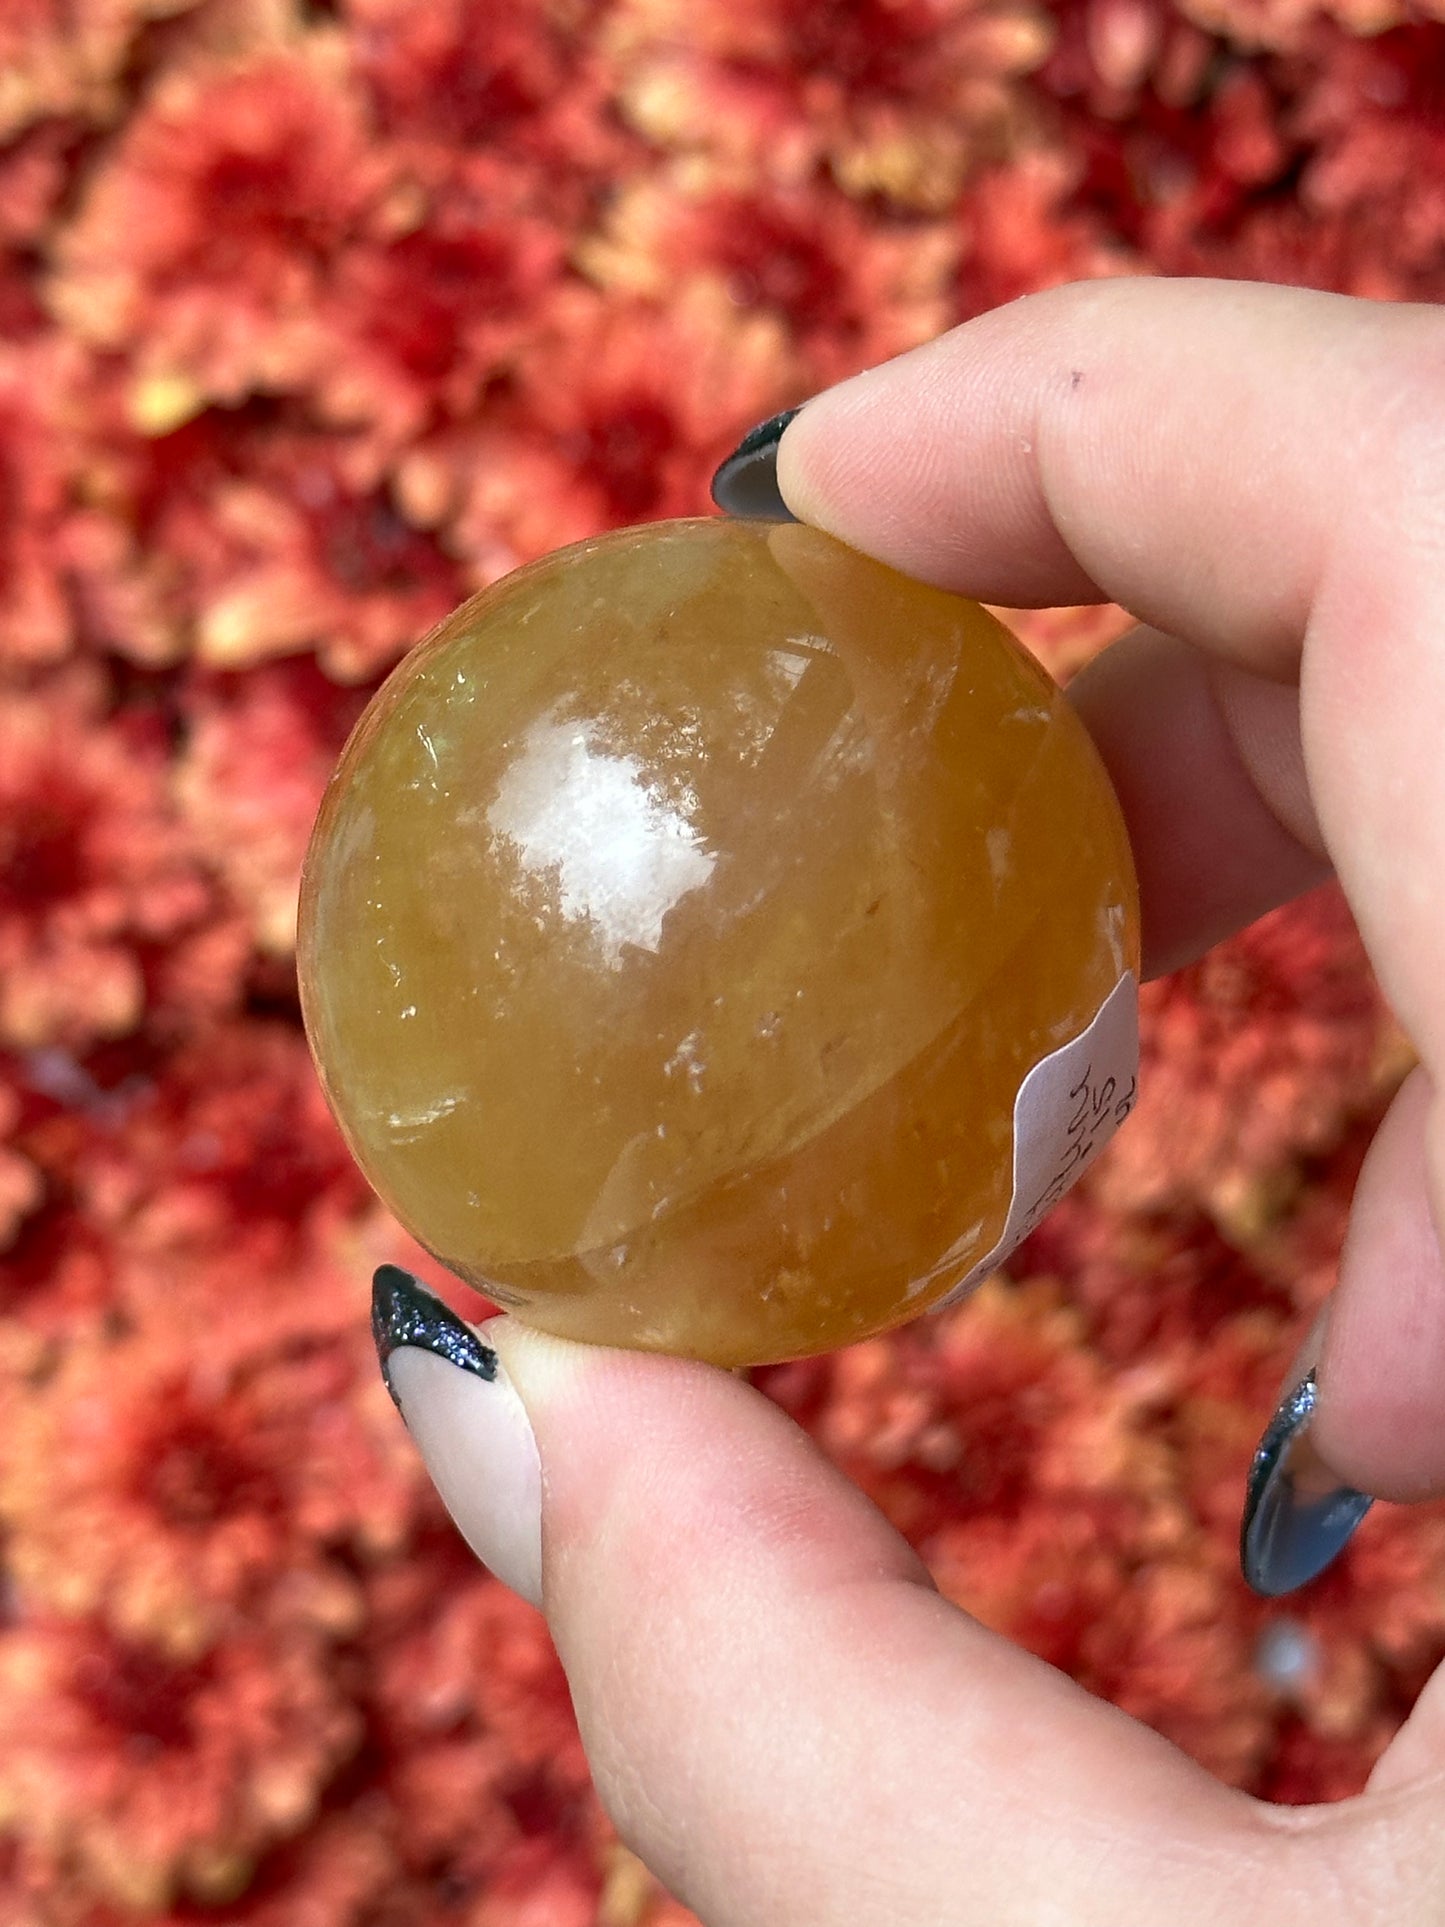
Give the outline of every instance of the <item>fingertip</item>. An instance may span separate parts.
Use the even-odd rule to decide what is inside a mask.
[[[662,1354],[592,1346],[549,1336],[508,1317],[485,1328],[530,1415],[542,1459],[548,1569],[559,1578],[555,1615],[564,1621],[578,1596],[593,1600],[612,1585],[612,1559],[621,1547],[648,1564],[652,1587],[693,1593],[700,1575],[735,1557],[757,1555],[788,1541],[845,1564],[855,1556],[860,1534],[871,1545],[872,1566],[928,1580],[920,1561],[857,1490],[826,1462],[806,1434],[741,1376],[701,1362]]]
[[[501,1582],[535,1607],[543,1604],[541,1465],[535,1436],[524,1404],[511,1378],[490,1348],[487,1326],[487,1371],[468,1370],[447,1353],[416,1342],[404,1342],[390,1352],[385,1365],[388,1386],[447,1512],[475,1555]]]
[[[777,455],[778,488],[794,515],[915,578],[983,600],[1019,607],[1097,601],[1101,592],[1074,558],[1051,517],[1038,476],[1030,374],[1024,359],[1029,330],[1019,330],[1016,303],[966,322],[946,334],[840,383],[810,400],[783,437]]]
[[[1445,1430],[1440,1421],[1445,1381],[1445,1267],[1432,1195],[1442,1189],[1434,1176],[1445,1164],[1440,1152],[1442,1115],[1431,1078],[1416,1068],[1399,1090],[1370,1148],[1359,1176],[1320,1358],[1320,1400],[1313,1428],[1316,1445],[1328,1464],[1351,1484],[1378,1497],[1411,1503],[1445,1493]]]

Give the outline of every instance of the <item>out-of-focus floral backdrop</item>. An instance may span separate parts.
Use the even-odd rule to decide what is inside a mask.
[[[518,560],[609,524],[702,510],[710,467],[753,420],[988,305],[1067,277],[1149,271],[1277,278],[1391,298],[1445,294],[1445,26],[1391,0],[210,0],[0,0],[0,1919],[46,1927],[221,1921],[241,1927],[680,1927],[687,1918],[615,1841],[596,1806],[542,1623],[472,1567],[429,1494],[377,1376],[364,1321],[369,1266],[416,1253],[371,1207],[317,1096],[297,1018],[292,939],[298,862],[323,780],[370,687],[435,617]],[[1362,1145],[1408,1062],[1337,895],[1323,891],[1148,994],[1144,1102],[1105,1163],[968,1309],[843,1355],[759,1375],[921,1548],[949,1594],[1172,1737],[1227,1780],[1286,1801],[1355,1789],[1445,1645],[1445,1518],[1379,1511],[1336,1572],[1300,1599],[1268,1607],[1243,1591],[1233,1550],[1245,1464],[1308,1312],[1328,1288]],[[1101,612],[1025,618],[1031,643],[1064,675],[1120,626]]]

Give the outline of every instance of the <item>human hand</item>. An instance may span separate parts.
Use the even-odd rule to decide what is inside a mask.
[[[1437,1223],[1445,1223],[1445,1128],[1433,1093],[1445,1059],[1445,645],[1445,316],[1240,283],[1102,282],[1027,298],[815,399],[763,452],[792,511],[913,575],[1008,605],[1117,600],[1145,623],[1091,666],[1071,690],[1112,772],[1136,844],[1148,969],[1166,971],[1335,869],[1347,892],[1383,985],[1422,1060],[1392,1107],[1362,1173],[1337,1291],[1298,1364],[1320,1387],[1308,1432],[1291,1438],[1256,1506],[1256,1578],[1289,1577],[1359,1516],[1358,1492],[1409,1500],[1445,1491],[1445,1293]],[[1140,1922],[1435,1921],[1445,1889],[1445,1670],[1435,1676],[1359,1798],[1323,1809],[1273,1809],[1219,1785],[1169,1744],[945,1603],[906,1544],[782,1414],[736,1377],[684,1361],[573,1346],[497,1318],[477,1335],[388,1269],[378,1276],[378,1337],[391,1386],[454,1518],[495,1573],[547,1611],[600,1791],[626,1840],[711,1927]],[[1347,1497],[1338,1519],[1311,1508],[1306,1489]]]

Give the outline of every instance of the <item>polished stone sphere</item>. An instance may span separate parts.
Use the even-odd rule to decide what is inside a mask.
[[[1090,739],[1048,676],[979,605],[912,581],[808,527],[707,519],[623,530],[547,556],[473,598],[404,659],[361,718],[327,790],[304,870],[299,951],[304,1018],[329,1099],[353,1152],[384,1202],[442,1263],[535,1326],[584,1340],[681,1352],[734,1366],[816,1352],[885,1330],[971,1283],[1027,1231],[1128,1110],[1136,1055],[1137,903],[1132,861],[1117,803]]]

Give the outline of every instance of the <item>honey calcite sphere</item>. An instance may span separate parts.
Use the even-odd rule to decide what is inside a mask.
[[[323,801],[303,879],[299,961],[306,1023],[330,1102],[369,1181],[404,1224],[449,1268],[536,1326],[568,1336],[743,1365],[817,1352],[889,1328],[973,1281],[1028,1229],[1128,1109],[1136,1058],[1137,904],[1131,857],[1117,804],[1089,738],[1047,674],[978,605],[911,581],[809,527],[704,519],[625,530],[549,555],[469,601],[400,664],[359,723]]]

